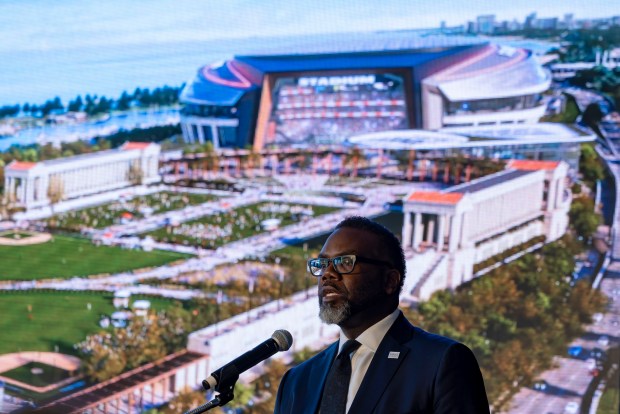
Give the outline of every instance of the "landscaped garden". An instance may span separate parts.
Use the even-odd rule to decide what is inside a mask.
[[[122,272],[142,268],[160,266],[181,259],[190,257],[189,255],[165,251],[144,251],[123,249],[119,247],[95,246],[89,240],[64,236],[54,236],[52,240],[45,243],[21,246],[8,246],[0,245],[0,280],[33,280],[53,278],[69,278],[67,277]]]
[[[106,292],[74,292],[29,290],[27,291],[0,291],[0,354],[24,351],[34,351],[57,352],[73,355],[78,355],[73,345],[85,339],[87,335],[92,334],[101,330],[98,324],[102,315],[109,315],[116,310],[112,304],[113,294]],[[152,309],[158,310],[173,306],[176,301],[167,299],[148,297]],[[138,297],[132,296],[132,301]]]
[[[8,232],[0,234],[0,237],[2,237],[14,240],[20,240],[24,238],[31,237],[31,233],[21,232]]]
[[[164,191],[154,194],[136,197],[126,200],[121,200],[107,204],[80,210],[71,211],[55,215],[46,221],[48,226],[61,229],[79,231],[83,228],[103,228],[126,221],[143,218],[146,216],[181,209],[187,206],[196,205],[215,200],[219,197],[209,194],[179,193],[168,191]]]
[[[302,205],[296,205],[284,203],[264,202],[238,208],[224,213],[208,216],[176,226],[169,226],[146,234],[159,241],[178,244],[195,245],[213,249],[237,240],[252,236],[266,230],[260,225],[263,221],[271,219],[280,220],[278,226],[282,227],[300,221],[304,217],[310,216],[314,217],[339,210],[333,207]]]

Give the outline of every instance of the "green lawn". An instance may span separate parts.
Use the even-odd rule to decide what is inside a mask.
[[[189,257],[188,255],[163,251],[146,252],[138,250],[129,250],[116,247],[96,246],[87,240],[64,236],[54,236],[53,240],[46,243],[23,246],[0,246],[0,280],[29,280],[53,278],[64,278],[105,273],[113,273],[154,266],[160,266],[176,260]]]
[[[95,333],[101,329],[98,324],[101,315],[109,315],[115,310],[112,304],[113,294],[105,292],[73,292],[51,291],[31,291],[0,291],[0,354],[24,351],[54,351],[57,345],[60,352],[75,355],[74,344],[83,340],[87,335]],[[149,297],[147,300],[151,301],[151,307],[156,310],[163,309],[173,305],[176,301]],[[139,297],[132,296],[131,302]],[[91,303],[91,310],[86,306]]]
[[[20,232],[7,232],[5,233],[0,233],[0,237],[9,238],[9,239],[18,240],[29,237],[32,235],[30,233]]]
[[[617,414],[620,403],[620,393],[618,389],[607,387],[604,392],[600,401],[599,406],[597,410],[597,414]]]
[[[69,371],[49,365],[37,362],[30,362],[11,370],[0,373],[6,377],[31,385],[38,387],[44,387],[58,382],[70,377]]]
[[[176,227],[159,229],[147,234],[159,241],[190,245],[199,245],[206,248],[213,248],[263,232],[259,224],[264,220],[274,218],[281,219],[280,227],[296,223],[293,212],[286,209],[303,208],[312,209],[315,217],[338,210],[338,208],[319,206],[297,205],[282,203],[261,202],[256,204],[245,206],[226,212],[205,217],[184,223]]]
[[[196,205],[215,200],[219,197],[208,194],[201,194],[179,193],[165,191],[159,193],[136,197],[129,200],[116,202],[55,215],[47,220],[47,224],[52,228],[69,229],[78,230],[84,227],[103,228],[119,223],[123,214],[129,213],[136,219],[144,217],[143,208],[147,207],[152,209],[152,215],[168,211],[178,210],[190,205]]]

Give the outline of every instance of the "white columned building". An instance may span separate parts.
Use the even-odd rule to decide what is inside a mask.
[[[12,161],[5,169],[5,194],[17,205],[29,210],[51,205],[50,195],[54,192],[58,193],[61,200],[68,200],[139,184],[152,184],[160,181],[158,169],[160,146],[154,143],[128,142],[116,149],[33,163],[33,162]]]
[[[409,258],[406,292],[419,299],[427,299],[434,291],[447,288],[454,288],[472,279],[476,274],[474,267],[516,246],[522,245],[542,235],[546,243],[556,240],[564,234],[568,226],[568,213],[571,199],[567,184],[568,165],[563,162],[513,160],[506,170],[442,191],[415,191],[404,200],[404,224],[402,232],[403,247]]]

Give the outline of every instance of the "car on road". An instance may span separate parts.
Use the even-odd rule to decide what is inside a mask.
[[[604,347],[608,346],[609,344],[609,337],[605,335],[601,335],[598,340],[598,344]]]
[[[606,359],[606,355],[604,350],[600,348],[596,347],[590,351],[590,357],[593,358],[598,361],[602,361]]]
[[[568,348],[568,355],[573,357],[578,358],[580,357],[583,351],[583,347],[581,346],[572,346]]]
[[[579,403],[575,401],[570,401],[572,402],[567,403],[564,410],[564,413],[569,414],[577,414],[579,409]]]
[[[534,390],[543,391],[545,391],[548,387],[548,383],[544,380],[538,380],[534,382],[533,386],[532,386]]]

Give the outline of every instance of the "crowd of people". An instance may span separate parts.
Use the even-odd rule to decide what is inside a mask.
[[[371,84],[304,87],[294,84],[285,84],[278,86],[271,121],[275,127],[270,141],[281,144],[340,142],[352,135],[367,132],[408,128],[405,93],[402,82],[396,82],[392,80],[383,80]]]

